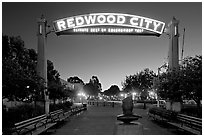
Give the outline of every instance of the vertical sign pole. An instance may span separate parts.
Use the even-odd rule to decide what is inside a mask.
[[[168,24],[169,30],[169,40],[170,38],[169,45],[168,61],[169,65],[169,71],[174,71],[172,70],[177,71],[179,68],[179,51],[178,44],[179,40],[178,37],[179,39],[178,27],[179,21],[174,18],[176,17],[173,17],[172,21]]]
[[[38,75],[44,79],[45,81],[44,97],[45,101],[45,114],[49,114],[49,95],[47,89],[47,61],[45,51],[47,35],[46,32],[47,21],[46,20],[43,16],[42,14],[42,16],[38,21],[38,31],[37,35],[38,39],[38,49],[37,66],[37,71]]]

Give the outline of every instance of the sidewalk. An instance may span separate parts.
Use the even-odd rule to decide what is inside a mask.
[[[110,106],[102,107],[104,106],[98,106],[100,107],[94,106],[88,106],[88,110],[83,112],[80,114],[76,116],[71,117],[70,121],[67,122],[60,127],[54,132],[51,134],[56,135],[114,135],[116,128],[116,122],[118,122],[116,119],[117,115],[122,114],[122,110],[121,106],[115,106],[114,108]],[[134,108],[133,112],[142,116],[142,118],[138,120],[143,126],[143,134],[146,135],[177,135],[181,133],[176,133],[175,130],[170,127],[166,125],[162,125],[158,123],[156,123],[147,117],[147,110]]]

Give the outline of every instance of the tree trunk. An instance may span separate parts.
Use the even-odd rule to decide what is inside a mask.
[[[37,102],[35,98],[34,103],[34,107],[36,111]]]
[[[56,104],[56,99],[53,99],[54,103],[55,106]]]
[[[146,102],[144,100],[144,104],[143,109],[146,109]]]
[[[200,100],[198,100],[200,99],[196,100],[197,106],[197,113],[198,117],[202,117],[202,110]]]

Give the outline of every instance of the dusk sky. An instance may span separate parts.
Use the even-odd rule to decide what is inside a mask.
[[[77,76],[87,83],[92,76],[97,76],[102,84],[103,91],[107,89],[112,85],[117,85],[122,88],[121,84],[125,79],[126,76],[133,75],[147,67],[157,73],[157,68],[166,62],[167,62],[169,39],[167,35],[163,33],[160,37],[152,36],[104,35],[67,35],[57,36],[54,32],[48,35],[46,51],[47,58],[53,62],[56,70],[58,70],[62,79],[67,80],[68,77]],[[51,3],[21,3],[23,2],[16,3],[4,2],[2,5],[2,31],[4,35],[13,36],[20,36],[25,42],[25,48],[34,48],[37,52],[37,18],[40,18],[43,13],[44,15],[50,25],[52,26],[53,21],[63,18],[77,15],[81,15],[91,13],[123,13],[141,16],[150,18],[164,22],[167,24],[172,20],[173,16],[180,21],[179,26],[179,31],[180,35],[179,42],[179,57],[181,54],[181,50],[184,26],[186,30],[185,38],[184,57],[189,56],[202,55],[202,2],[192,3],[165,3],[149,3],[151,2],[140,3],[136,2],[132,3],[127,2],[119,3],[98,3],[100,2],[92,3],[89,2],[85,3],[76,2],[78,3],[57,3],[59,2]]]

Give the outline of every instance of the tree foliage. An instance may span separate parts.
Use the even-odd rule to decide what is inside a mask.
[[[178,75],[182,73],[174,72],[166,72],[168,73],[163,73],[159,78],[159,84],[157,85],[158,95],[160,97],[164,99],[169,99],[173,101],[180,101],[182,100],[182,96],[183,92],[181,89],[181,83],[183,80],[181,75]]]
[[[160,76],[159,83],[157,86],[159,95],[163,98],[165,99],[169,99],[175,101],[181,101],[184,99],[192,99],[196,101],[199,106],[200,104],[200,100],[202,100],[202,57],[201,55],[197,55],[194,57],[186,57],[183,61],[179,71],[177,72],[168,72],[164,73]]]
[[[112,85],[111,87],[103,92],[103,94],[108,96],[117,95],[120,93],[120,90],[118,86],[116,85]]]
[[[33,100],[44,100],[44,79],[37,75],[36,69],[37,65],[37,54],[35,50],[33,49],[27,49],[24,47],[24,43],[22,39],[18,36],[19,37],[12,37],[6,36],[4,35],[2,39],[2,85],[3,93],[2,91],[3,98],[7,98],[10,100],[17,100],[21,101],[25,99],[32,101]],[[47,70],[48,86],[48,90],[50,94],[50,99],[60,99],[66,97],[67,97],[66,89],[62,84],[61,85],[59,72],[55,69],[53,64],[54,63],[49,60],[47,60]]]
[[[123,90],[127,92],[132,92],[130,91],[135,90],[139,92],[141,96],[141,99],[144,100],[147,98],[148,94],[148,90],[150,90],[152,88],[153,84],[153,80],[155,76],[155,73],[147,68],[145,69],[144,70],[133,75],[128,76],[127,75],[125,80],[122,84],[123,88]]]
[[[189,99],[194,99],[198,104],[202,98],[202,56],[200,55],[198,55],[194,57],[188,57],[184,60],[182,69],[183,73],[183,84],[182,89],[186,91],[186,97]]]
[[[18,100],[22,100],[26,98],[31,100],[35,98],[40,98],[44,87],[43,83],[45,83],[43,79],[37,75],[36,71],[37,59],[37,55],[34,49],[27,49],[24,47],[24,43],[22,39],[18,36],[19,37],[11,37],[4,35],[3,34],[2,41],[2,90],[2,94],[3,98],[7,98],[11,100],[15,99]]]
[[[86,94],[91,95],[95,95],[95,96],[99,94],[97,93],[100,93],[102,89],[101,84],[99,81],[98,77],[96,76],[92,76],[92,77],[89,82],[90,83],[86,83],[84,87],[84,92],[85,90]]]
[[[54,65],[52,61],[48,60],[47,61],[47,73],[48,83],[48,87],[49,95],[50,99],[57,100],[55,99],[60,99],[64,97],[64,87],[60,81],[60,75],[58,71],[54,68]]]
[[[83,80],[79,78],[76,76],[72,77],[69,77],[67,80],[68,82],[73,83],[82,83],[84,86],[84,84]]]

